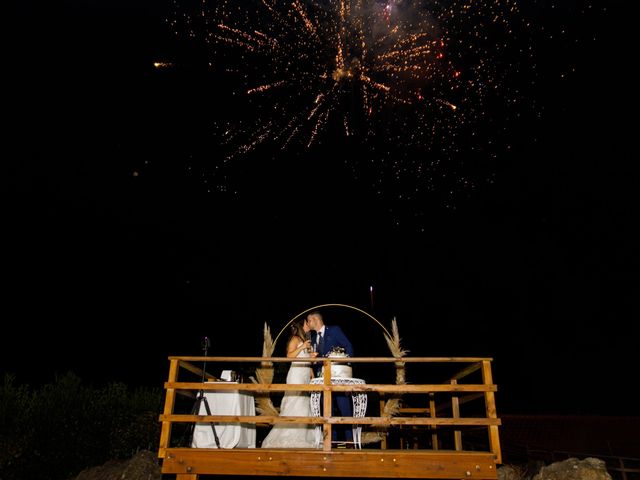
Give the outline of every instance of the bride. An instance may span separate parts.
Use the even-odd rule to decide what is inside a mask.
[[[316,446],[314,426],[309,424],[275,424],[262,443],[262,448],[312,448]],[[287,358],[306,358],[318,356],[316,352],[308,353],[312,343],[304,338],[310,330],[305,319],[292,323],[291,328],[291,336],[287,345]],[[280,408],[280,416],[310,416],[310,398],[308,393],[296,391],[288,391],[284,393]],[[313,376],[311,367],[309,362],[292,362],[288,372],[286,380],[286,384],[308,384]]]

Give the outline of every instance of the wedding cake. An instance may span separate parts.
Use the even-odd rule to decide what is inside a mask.
[[[331,378],[353,378],[352,367],[345,363],[331,362]],[[332,358],[348,358],[348,355],[342,347],[334,347],[325,357]],[[322,370],[324,372],[324,366]]]

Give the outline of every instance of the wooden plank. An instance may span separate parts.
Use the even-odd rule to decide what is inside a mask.
[[[204,374],[205,377],[210,380],[213,381],[217,380],[217,377],[214,376],[205,372],[200,368],[195,366],[188,362],[180,361],[179,364],[180,368],[184,368],[184,369],[201,377]]]
[[[483,398],[485,394],[477,392],[479,393],[474,393],[466,394],[463,396],[459,396],[459,404],[461,405],[477,399]]]
[[[177,414],[165,415],[163,414],[158,417],[162,421],[170,421],[178,423],[187,423],[191,422],[208,423],[212,422],[217,423],[253,423],[267,425],[278,424],[282,423],[289,424],[303,423],[308,424],[323,424],[326,420],[321,417],[280,416],[272,416],[260,415],[254,416],[224,415],[205,415]],[[349,416],[349,424],[354,422]]]
[[[352,450],[326,451],[306,449],[236,449],[232,450],[204,449],[170,449],[162,462],[162,474],[196,474],[276,476],[342,477],[394,478],[466,479],[496,480],[497,476],[495,457],[488,453],[443,451],[433,452],[426,452],[418,450]]]
[[[332,385],[296,384],[259,384],[249,383],[235,384],[220,382],[203,383],[199,382],[165,382],[164,388],[191,390],[218,391],[250,391],[257,392],[300,391],[367,392],[406,393],[453,392],[497,392],[497,386],[489,384],[414,384],[408,385],[374,384]]]
[[[158,417],[162,421],[170,421],[178,423],[198,422],[205,423],[211,422],[218,423],[250,423],[273,424],[282,423],[329,424],[333,425],[340,424],[354,424],[380,426],[401,425],[439,425],[462,426],[496,426],[501,425],[501,420],[497,418],[479,418],[475,417],[459,418],[440,417],[436,418],[420,417],[291,417],[257,416],[213,415],[191,415],[177,414],[167,415],[163,414]]]
[[[470,363],[494,360],[489,357],[349,357],[347,362],[354,363],[452,363]],[[261,362],[266,361],[287,363],[300,361],[300,359],[284,357],[214,357],[192,356],[169,356],[169,360],[175,359],[190,362]],[[346,360],[337,358],[333,359],[328,357],[307,358],[304,362],[321,362],[328,361],[343,362]]]
[[[477,363],[472,364],[453,375],[450,380],[459,380],[478,370],[482,367],[482,363],[481,362],[477,362]]]
[[[420,414],[425,415],[429,413],[429,408],[423,407],[424,408],[418,407],[413,408],[405,407],[403,408],[399,408],[399,413],[402,414]]]

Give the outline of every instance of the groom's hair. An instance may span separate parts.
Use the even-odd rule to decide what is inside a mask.
[[[306,316],[308,317],[313,315],[318,316],[321,321],[323,321],[323,317],[321,313],[317,310],[315,310],[311,312]]]

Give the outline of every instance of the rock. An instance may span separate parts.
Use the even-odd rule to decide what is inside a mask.
[[[518,466],[512,465],[505,465],[499,468],[498,468],[497,472],[498,480],[522,480],[524,477],[524,468]]]
[[[162,476],[161,471],[156,454],[147,450],[144,450],[139,452],[128,461],[110,461],[101,466],[86,469],[79,473],[73,480],[161,480]]]
[[[612,478],[606,469],[605,462],[596,458],[588,458],[581,460],[574,458],[570,458],[563,461],[554,463],[546,467],[542,467],[539,473],[533,477],[533,480],[612,480]]]

